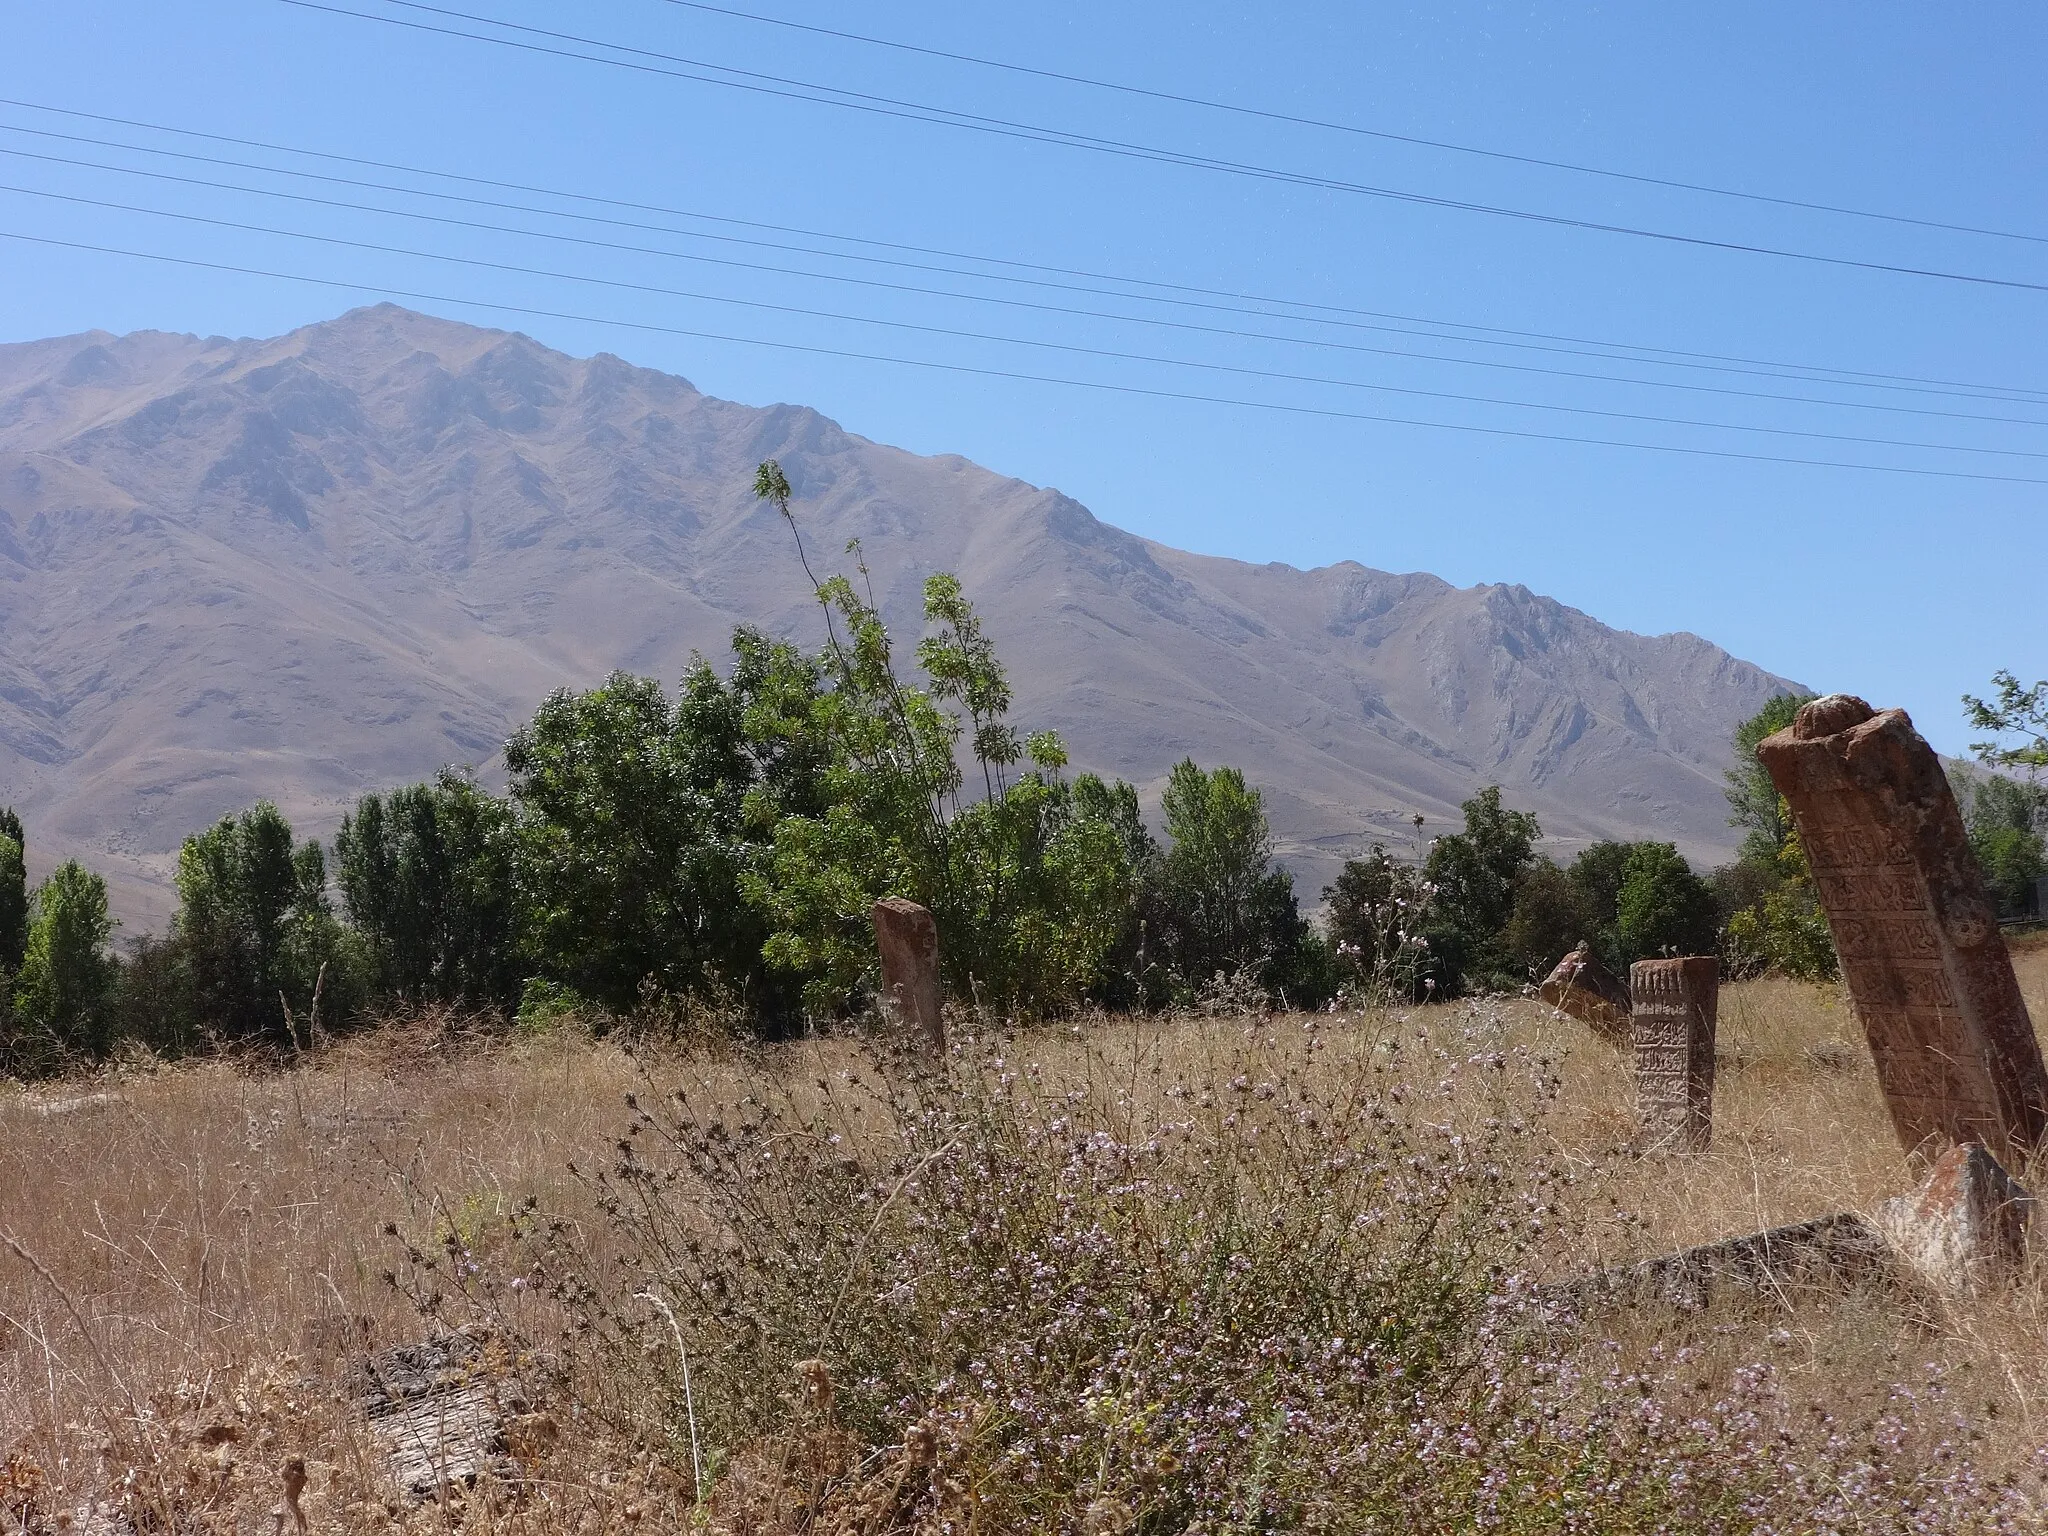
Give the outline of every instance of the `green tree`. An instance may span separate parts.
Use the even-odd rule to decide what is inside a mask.
[[[520,980],[514,930],[512,813],[508,804],[480,790],[471,780],[448,769],[434,780],[381,795],[365,795],[343,823],[335,841],[336,873],[348,919],[368,947],[373,989],[388,999],[457,1003],[476,1008],[506,1008],[516,1001]]]
[[[2042,825],[2048,814],[2039,786],[1997,772],[1977,774],[1962,769],[1951,775],[1970,840],[1989,891],[2000,910],[2009,915],[2029,914],[2034,908],[2035,883],[2048,869],[2048,848],[2044,848]]]
[[[1530,980],[1539,980],[1568,952],[1582,942],[1591,942],[1603,957],[1613,921],[1611,904],[1604,911],[1596,896],[1574,877],[1578,864],[1570,872],[1540,857],[1520,878],[1505,934],[1505,944],[1517,968]]]
[[[1976,757],[1988,766],[2024,770],[2032,780],[2048,767],[2048,681],[2040,681],[2023,688],[2014,674],[2003,669],[1994,675],[1995,695],[1989,701],[1967,694],[1962,697],[1971,729],[1992,733],[1990,738],[1971,745]],[[2002,739],[2018,736],[2016,744]]]
[[[341,934],[327,897],[325,856],[317,841],[294,846],[292,828],[273,803],[265,801],[184,841],[176,874],[179,908],[174,927],[190,968],[197,1027],[237,1039],[267,1039],[295,1045],[293,1019],[312,1019],[318,999],[323,1020],[344,1017],[353,1001]]]
[[[19,1064],[50,1069],[70,1057],[102,1058],[109,1052],[116,964],[110,950],[112,928],[104,880],[72,859],[59,866],[34,892],[32,921],[14,996],[16,1038],[12,1053]]]
[[[29,903],[25,858],[25,836],[18,817],[11,808],[0,809],[0,990],[5,990],[5,978],[19,971],[25,954],[28,932]]]
[[[1670,843],[1640,842],[1632,845],[1616,904],[1616,929],[1621,963],[1664,955],[1713,954],[1717,940],[1717,915],[1712,891]]]
[[[1347,860],[1335,882],[1324,890],[1329,935],[1339,966],[1370,1000],[1417,1000],[1427,950],[1424,938],[1432,916],[1431,893],[1419,869],[1396,860],[1383,846],[1375,844],[1364,859]]]
[[[1766,865],[1774,863],[1791,829],[1789,814],[1768,774],[1756,756],[1756,747],[1764,738],[1790,726],[1800,707],[1815,695],[1782,694],[1771,698],[1757,713],[1738,725],[1732,741],[1737,765],[1726,772],[1726,794],[1731,810],[1730,825],[1743,829],[1740,857]]]
[[[1534,846],[1542,834],[1535,814],[1506,809],[1499,786],[1488,786],[1463,804],[1464,831],[1435,839],[1425,864],[1424,877],[1434,891],[1435,916],[1428,937],[1431,954],[1426,973],[1441,996],[1473,989],[1495,990],[1516,987],[1527,979],[1509,947],[1506,934],[1522,879],[1538,861]]]
[[[1172,768],[1161,802],[1169,841],[1160,870],[1163,943],[1171,969],[1185,988],[1199,988],[1218,978],[1244,978],[1260,986],[1274,987],[1290,974],[1308,929],[1299,914],[1290,874],[1273,866],[1270,833],[1262,796],[1235,767],[1201,770],[1190,758]]]
[[[827,641],[812,667],[810,689],[784,691],[769,707],[747,711],[749,743],[785,745],[812,767],[791,792],[766,786],[749,797],[750,820],[772,819],[771,848],[743,876],[744,890],[773,927],[764,951],[779,970],[804,979],[806,1005],[816,1013],[843,1007],[874,975],[871,902],[892,893],[919,901],[935,913],[949,988],[998,1006],[1052,1012],[1112,983],[1111,965],[1130,950],[1139,854],[1130,834],[1135,792],[1065,779],[1066,750],[1052,732],[1023,737],[1008,721],[1011,693],[1005,672],[956,578],[941,572],[924,585],[925,636],[916,652],[927,686],[908,684],[896,672],[891,639],[872,600],[857,544],[851,547],[860,589],[846,575],[818,581],[789,508],[791,490],[779,466],[770,460],[758,470],[754,490],[786,516],[821,609]],[[973,765],[980,795],[967,795],[962,752]]]

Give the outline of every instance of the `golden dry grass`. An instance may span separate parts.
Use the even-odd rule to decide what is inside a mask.
[[[577,1220],[590,1213],[568,1162],[601,1158],[624,1124],[623,1096],[650,1075],[741,1080],[740,1068],[700,1054],[642,1057],[570,1034],[528,1041],[458,1041],[430,1023],[396,1026],[330,1049],[297,1071],[252,1074],[220,1061],[0,1092],[0,1259],[0,1452],[39,1466],[51,1485],[29,1500],[0,1472],[0,1507],[71,1509],[106,1493],[147,1451],[162,1482],[183,1487],[180,1523],[215,1530],[269,1528],[281,1468],[295,1455],[311,1464],[305,1508],[316,1529],[376,1529],[395,1518],[367,1440],[346,1409],[348,1366],[366,1350],[418,1337],[421,1318],[383,1279],[396,1257],[387,1222],[421,1242],[534,1199]],[[1511,1033],[1560,1055],[1566,1088],[1550,1134],[1587,1169],[1579,1260],[1602,1263],[1877,1201],[1906,1189],[1914,1176],[1894,1141],[1853,1019],[1834,993],[1768,979],[1724,988],[1713,1151],[1698,1157],[1615,1158],[1633,1116],[1624,1061],[1577,1026],[1529,1002],[1508,1005]],[[1825,1340],[1806,1327],[1806,1370],[1881,1370],[1905,1333],[1966,1367],[2004,1416],[2002,1459],[2017,1462],[2048,1430],[2048,1288],[2033,1276],[1999,1297],[1949,1309],[1930,1344],[1923,1326],[1854,1310],[1853,1338]],[[1027,1048],[1054,1073],[1097,1072],[1149,1059],[1186,1073],[1248,1024],[1228,1021],[1112,1023],[1033,1036]],[[615,1466],[587,1445],[551,1464],[541,1528],[579,1531],[630,1526],[660,1509],[662,1481],[644,1466]],[[1456,1009],[1335,1021],[1329,1035],[1354,1047],[1326,1053],[1322,1070],[1356,1070],[1359,1043],[1390,1028],[1455,1029]],[[2034,1017],[2048,1020],[2048,947],[2016,956]],[[805,1076],[849,1043],[781,1047],[768,1061]],[[1285,1040],[1290,1020],[1248,1026]]]

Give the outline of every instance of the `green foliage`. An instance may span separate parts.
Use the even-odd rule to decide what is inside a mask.
[[[317,841],[294,846],[291,826],[267,800],[184,841],[175,878],[180,901],[175,930],[190,970],[194,1028],[233,1039],[297,1044],[295,1020],[330,1022],[347,1016],[356,1001],[351,951],[328,901],[325,856]]]
[[[20,968],[25,953],[28,931],[28,892],[25,859],[25,846],[18,819],[9,811],[0,812],[0,971],[11,974]]]
[[[1971,729],[1992,733],[1991,738],[1971,745],[1980,761],[1990,766],[2025,769],[2033,776],[2048,768],[2048,681],[2037,681],[2029,687],[2022,687],[2013,672],[2002,670],[1994,674],[1995,697],[1989,701],[1970,695],[1962,696]],[[2022,738],[2016,745],[1997,739],[2010,736]]]
[[[72,1057],[102,1058],[110,1048],[116,963],[110,951],[112,928],[104,880],[74,861],[64,862],[36,890],[23,962],[14,987],[14,1038],[8,1043],[16,1070],[47,1070]]]
[[[1583,942],[1592,942],[1604,959],[1613,922],[1612,900],[1605,903],[1576,876],[1586,857],[1584,853],[1569,872],[1547,859],[1539,859],[1522,875],[1505,933],[1506,947],[1519,971],[1530,980],[1541,979],[1566,952]],[[1600,849],[1625,845],[1601,844]]]
[[[413,1002],[446,1002],[487,1009],[510,1007],[519,984],[514,936],[512,816],[508,805],[450,770],[434,781],[362,799],[342,824],[335,843],[337,877],[348,919],[366,943],[373,987],[380,997]]]
[[[2000,911],[2012,916],[2033,912],[2035,881],[2048,870],[2048,848],[2044,848],[2042,826],[2048,819],[2048,797],[2036,783],[2018,781],[2002,773],[1979,774],[1963,770],[1951,775],[1968,834],[1989,891]]]
[[[1161,946],[1171,971],[1189,990],[1241,975],[1260,987],[1278,988],[1295,975],[1296,962],[1307,935],[1287,871],[1272,866],[1270,832],[1260,792],[1248,786],[1241,771],[1227,766],[1205,771],[1186,758],[1171,770],[1162,803],[1169,845],[1159,871]]]
[[[1791,829],[1789,815],[1768,774],[1755,754],[1761,740],[1790,726],[1800,707],[1814,696],[1785,694],[1773,697],[1757,713],[1737,727],[1732,743],[1737,766],[1726,772],[1726,793],[1731,809],[1730,825],[1744,829],[1740,858],[1758,861],[1773,860]]]
[[[747,826],[748,796],[773,787],[768,768],[791,762],[791,743],[764,728],[766,752],[754,751],[747,726],[751,712],[776,713],[784,693],[815,694],[813,672],[792,650],[745,631],[734,638],[740,661],[729,684],[698,660],[673,704],[656,681],[618,673],[587,693],[557,692],[508,743],[514,865],[523,951],[532,970],[617,1014],[631,1010],[645,989],[672,995],[722,988],[742,994],[768,1015],[777,1009],[760,960],[768,927],[741,895],[741,874],[758,851],[761,829]]]
[[[1632,845],[1617,898],[1615,923],[1620,959],[1625,965],[1639,959],[1668,955],[1713,954],[1718,936],[1713,892],[1669,843],[1641,842]]]
[[[1418,868],[1396,861],[1383,846],[1375,844],[1365,858],[1347,861],[1335,882],[1324,891],[1329,937],[1339,966],[1370,1001],[1419,1000],[1427,951],[1425,934],[1432,916],[1432,893]]]
[[[1736,868],[1716,873],[1708,889],[1722,923],[1719,950],[1725,972],[1736,977],[1768,968],[1798,979],[1820,981],[1833,978],[1839,970],[1832,939],[1786,804],[1756,757],[1756,747],[1765,737],[1789,726],[1805,698],[1782,694],[1737,728],[1733,743],[1739,766],[1728,772],[1731,824],[1745,829]]]
[[[1455,995],[1470,990],[1502,990],[1517,987],[1527,979],[1508,944],[1507,931],[1522,880],[1537,863],[1535,844],[1542,833],[1535,814],[1505,809],[1499,786],[1488,786],[1463,803],[1465,831],[1435,839],[1425,864],[1424,877],[1434,891],[1435,913],[1428,935],[1431,954],[1426,975],[1440,995]]]

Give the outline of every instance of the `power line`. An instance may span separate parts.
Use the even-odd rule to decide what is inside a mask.
[[[428,303],[441,304],[858,361],[875,362],[971,376],[1330,419],[1405,426],[1505,438],[1615,448],[1726,460],[2023,485],[2048,485],[2048,479],[1974,471],[1801,458],[1686,445],[1651,443],[1348,411],[1331,408],[1235,398],[856,351],[483,300],[239,265],[1,230],[0,238],[64,249],[165,263],[243,276],[260,277]]]
[[[0,146],[0,155],[77,168],[91,169],[217,190],[231,191],[331,208],[375,214],[492,233],[516,235],[612,251],[700,263],[765,274],[804,277],[926,297],[947,298],[1060,315],[1145,325],[1238,339],[1263,340],[1367,355],[1449,363],[1455,365],[1570,379],[1623,384],[1777,402],[1910,415],[2004,425],[2048,426],[2048,422],[2030,418],[2015,418],[1864,401],[1847,401],[1666,380],[1639,378],[1471,358],[1397,348],[1377,347],[1190,322],[1057,305],[901,283],[668,250],[543,230],[533,230],[407,209],[396,209],[277,189],[258,187],[61,156],[46,155]],[[430,197],[545,216],[589,219],[587,215],[559,215],[549,210],[363,181],[288,170],[277,173],[413,196]],[[274,168],[206,156],[185,155],[175,151],[143,150],[211,164],[226,164],[249,170],[272,172]],[[185,215],[122,204],[101,204],[124,210],[177,218]],[[0,188],[36,195],[61,196],[23,188]],[[951,269],[935,269],[973,278],[979,274]],[[684,231],[659,230],[692,238],[728,238],[696,236]],[[1297,378],[1304,376],[1275,373],[1267,376]],[[237,229],[257,229],[252,225],[231,224]],[[834,253],[811,250],[809,254],[830,256]],[[1530,406],[1541,409],[1570,409],[1569,407]],[[108,145],[115,148],[138,149],[131,145]],[[71,135],[45,135],[65,139],[77,139]],[[0,123],[0,130],[21,131]],[[266,233],[293,233],[288,231],[261,230]],[[599,219],[599,224],[624,222]],[[636,228],[653,229],[657,227],[636,224]],[[1771,430],[1760,428],[1734,428],[1738,430]],[[1312,382],[1347,382],[1316,379]],[[1112,298],[1136,296],[1109,294]],[[1105,290],[1082,290],[1101,294]]]
[[[1633,237],[1688,247],[2019,291],[2048,292],[2048,283],[1884,262],[1693,235],[1413,192],[1087,135],[752,71],[424,4],[419,0],[383,0],[406,9],[627,55],[616,58],[350,9],[316,0],[276,0],[283,5],[417,31],[775,97],[1032,142],[1060,145],[1119,157],[1450,210],[1476,213],[1561,228]],[[640,62],[647,58],[688,67],[681,69]]]
[[[1237,115],[1506,162],[1802,210],[2031,243],[2048,243],[2048,236],[2030,234],[1754,192],[1506,151],[1294,114],[993,59],[780,18],[694,0],[664,0],[674,6],[847,41],[1023,75]]]
[[[412,259],[434,260],[481,269],[817,319],[882,327],[950,338],[1055,351],[1101,359],[1179,367],[1273,381],[1312,384],[1460,403],[1552,412],[1634,422],[1934,452],[1966,453],[2048,460],[2048,451],[1933,443],[1781,427],[1710,421],[1477,395],[1286,372],[980,332],[693,291],[403,247],[116,202],[0,183],[0,191],[122,212],[138,213],[243,232],[290,238]]]
[[[1063,267],[675,208],[225,135],[0,97],[0,105],[254,149],[639,212],[1103,282],[1318,312],[1314,315],[1276,314],[1267,310],[1234,311],[1223,305],[1200,304],[1196,307],[1485,346],[1553,352],[1661,367],[1733,373],[1894,392],[1946,394],[2037,405],[2045,391],[2013,386],[1838,368],[1483,325]],[[381,185],[285,167],[268,166],[2,124],[11,131],[346,185],[377,187]],[[421,188],[381,188],[407,194],[502,208],[515,206]],[[521,211],[640,229],[661,227],[549,209]],[[1193,301],[1080,287],[1081,291],[1154,303],[1184,305]],[[1439,328],[1416,331],[1393,325],[1367,325],[1320,316],[1338,316]],[[846,252],[813,252],[837,260],[880,261]],[[997,273],[971,273],[989,281],[1034,282]],[[702,240],[719,238],[700,231],[660,230]],[[1447,331],[1481,332],[1477,335],[1440,334]],[[805,249],[759,242],[768,248]]]

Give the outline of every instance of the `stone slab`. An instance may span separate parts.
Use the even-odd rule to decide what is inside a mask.
[[[1540,986],[1538,996],[1553,1008],[1590,1026],[1605,1042],[1625,1047],[1630,1041],[1630,1000],[1628,988],[1603,968],[1588,947],[1582,946],[1567,953]]]
[[[880,957],[882,1007],[895,1025],[909,1031],[934,1052],[943,1052],[947,1044],[941,1002],[939,939],[935,919],[925,907],[906,899],[891,897],[874,902],[871,913]]]
[[[1875,1223],[1918,1276],[1939,1290],[1967,1295],[1980,1293],[2015,1274],[2024,1261],[2036,1200],[1980,1144],[1970,1143],[1954,1148],[1938,1160],[1918,1192],[1885,1202],[1874,1215]]]
[[[1764,740],[1756,752],[1790,810],[1840,957],[1844,981],[1868,1041],[1898,1139],[1907,1150],[1972,1142],[2024,1154],[2038,1148],[2048,1127],[2048,1074],[1955,799],[1939,761],[1902,710],[1876,711],[1861,699],[1835,694],[1803,705],[1791,727]]]
[[[1631,1022],[1634,1076],[1643,1148],[1704,1151],[1711,1139],[1718,996],[1718,964],[1714,956],[1652,959],[1636,962],[1630,971]]]
[[[506,1419],[527,1409],[524,1394],[503,1364],[475,1337],[458,1333],[378,1352],[362,1364],[365,1387],[357,1401],[384,1455],[390,1478],[406,1498],[416,1503],[439,1497],[444,1490],[469,1485],[486,1475],[509,1479],[518,1473],[507,1446]]]
[[[1701,1245],[1546,1288],[1542,1299],[1579,1311],[1599,1304],[1636,1304],[1651,1300],[1696,1308],[1724,1293],[1782,1302],[1798,1291],[1839,1292],[1862,1286],[1894,1285],[1902,1278],[1893,1249],[1878,1227],[1859,1213],[1843,1212]]]

